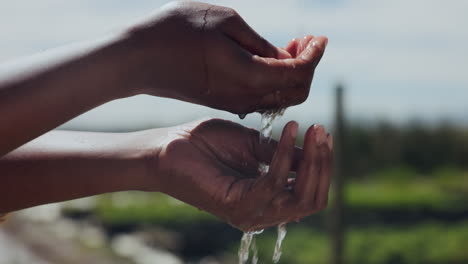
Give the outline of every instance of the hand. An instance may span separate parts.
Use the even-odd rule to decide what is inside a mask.
[[[245,231],[257,230],[302,218],[325,208],[327,204],[331,170],[332,148],[332,137],[327,134],[322,126],[315,125],[309,128],[305,135],[304,150],[294,146],[297,132],[297,123],[291,121],[285,126],[279,143],[274,141],[259,143],[259,132],[228,121],[214,119],[186,124],[179,127],[171,128],[167,135],[168,140],[160,149],[157,160],[154,164],[146,190],[154,190],[152,186],[163,192],[215,215],[234,226]],[[260,163],[272,164],[268,173],[261,173],[258,168]],[[290,171],[295,171],[297,176],[289,179]]]
[[[132,28],[128,35],[136,51],[134,73],[135,81],[131,83],[141,88],[139,92],[182,100],[232,112],[238,114],[244,114],[271,109],[277,109],[301,103],[307,98],[314,71],[322,56],[328,40],[324,37],[306,36],[304,39],[293,39],[285,49],[275,47],[255,32],[233,9],[196,2],[174,2],[165,6],[150,20]]]

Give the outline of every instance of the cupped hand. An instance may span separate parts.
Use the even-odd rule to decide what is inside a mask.
[[[327,204],[330,181],[332,153],[332,139],[322,126],[313,125],[306,132],[303,150],[295,146],[297,123],[289,122],[284,128],[279,143],[274,140],[260,142],[258,131],[224,120],[212,119],[191,123],[170,129],[165,142],[158,153],[158,158],[154,165],[154,174],[160,175],[158,182],[158,190],[213,214],[243,231],[253,231],[295,220],[319,211],[325,208]],[[270,164],[269,173],[263,173],[259,169],[259,163]],[[290,172],[295,172],[296,176],[290,178]]]
[[[258,34],[232,9],[224,7],[189,1],[191,2],[173,2],[161,8],[155,16],[131,29],[129,34],[132,45],[136,47],[134,72],[137,77],[133,84],[141,89],[143,93],[172,98],[241,114],[281,108],[301,103],[307,98],[314,71],[324,52],[327,42],[327,38],[309,36],[291,41],[285,49],[273,46]]]

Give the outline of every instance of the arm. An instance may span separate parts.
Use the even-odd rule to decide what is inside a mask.
[[[150,140],[144,132],[128,133],[99,133],[64,131],[52,131],[30,142],[11,152],[0,159],[0,169],[1,173],[0,182],[0,213],[13,211],[37,205],[67,200],[104,193],[128,190],[136,190],[140,188],[148,171],[144,157],[156,149],[148,150],[145,146],[143,139]],[[157,138],[158,130],[153,130],[152,135]]]
[[[195,2],[180,2],[170,4],[160,9],[154,17],[124,32],[102,41],[91,43],[85,48],[81,47],[40,62],[35,67],[19,68],[13,74],[6,65],[0,71],[0,152],[1,156],[78,115],[108,101],[138,94],[147,94],[172,98],[241,114],[279,108],[300,103],[307,98],[314,71],[323,54],[327,41],[324,37],[297,39],[291,41],[286,50],[275,47],[260,36],[232,9]]]
[[[0,214],[32,206],[104,193],[128,190],[159,191],[211,213],[234,226],[246,231],[257,230],[302,218],[325,208],[327,203],[331,169],[332,143],[331,138],[321,126],[313,126],[305,133],[304,150],[294,146],[298,128],[297,123],[291,122],[286,125],[279,142],[273,140],[260,144],[259,132],[225,120],[214,119],[198,121],[171,128],[155,129],[132,133],[97,133],[56,131],[48,133],[0,158]],[[258,168],[261,162],[271,165],[268,173],[261,173]],[[297,173],[295,178],[289,178],[291,170]]]
[[[61,53],[43,58],[32,65],[27,64],[16,68],[12,74],[11,66],[3,66],[0,73],[0,156],[38,136],[56,127],[78,115],[106,102],[129,94],[125,94],[126,86],[130,80],[126,78],[130,73],[128,69],[131,64],[129,45],[125,44],[128,39],[120,37],[91,43],[85,48],[80,46],[65,53]]]

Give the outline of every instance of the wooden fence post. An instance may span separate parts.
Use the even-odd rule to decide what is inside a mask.
[[[332,192],[334,195],[328,217],[331,247],[331,252],[330,264],[344,264],[345,234],[345,225],[344,216],[345,208],[344,191],[346,167],[345,163],[346,153],[346,129],[344,109],[344,87],[340,84],[336,86],[335,109],[334,140],[334,169],[332,183]]]

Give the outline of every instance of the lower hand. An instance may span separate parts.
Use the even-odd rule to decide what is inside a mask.
[[[149,176],[146,190],[156,189],[213,214],[243,231],[253,231],[299,219],[323,209],[327,206],[331,170],[332,150],[332,140],[322,126],[313,125],[306,132],[303,150],[295,146],[297,123],[289,122],[284,128],[280,141],[260,142],[258,132],[235,123],[217,119],[195,122],[168,129],[167,139],[159,149]],[[271,165],[268,173],[262,174],[258,169],[261,162]],[[289,178],[291,170],[297,174],[295,178]]]

